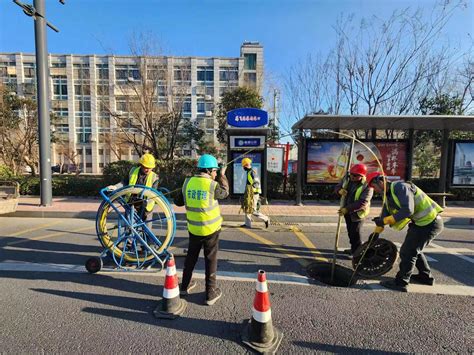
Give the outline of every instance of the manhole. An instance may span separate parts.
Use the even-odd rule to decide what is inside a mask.
[[[308,265],[306,270],[309,276],[314,279],[330,286],[345,287],[354,286],[357,282],[357,276],[352,277],[354,272],[352,269],[336,264],[334,271],[334,277],[331,281],[332,263],[330,262],[315,262]]]

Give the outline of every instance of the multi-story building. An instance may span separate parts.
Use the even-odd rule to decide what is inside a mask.
[[[131,146],[127,145],[120,146],[118,152],[111,152],[110,143],[104,139],[106,133],[113,139],[116,126],[114,116],[127,112],[131,93],[123,90],[124,84],[141,81],[140,62],[143,58],[128,56],[68,55],[49,54],[51,110],[57,118],[52,126],[55,137],[59,137],[62,144],[52,143],[52,165],[75,162],[84,173],[100,173],[105,164],[120,159],[134,160],[138,158]],[[258,42],[245,42],[241,45],[239,57],[179,57],[171,56],[153,57],[164,75],[161,81],[157,81],[157,102],[173,103],[175,93],[173,88],[178,86],[184,90],[184,100],[181,113],[203,129],[208,140],[216,141],[217,122],[214,117],[214,111],[223,93],[239,86],[251,86],[261,91],[263,79],[263,48]],[[20,53],[0,53],[0,80],[19,95],[36,97],[36,84],[35,55]],[[193,156],[192,146],[182,149],[181,154],[185,156]]]

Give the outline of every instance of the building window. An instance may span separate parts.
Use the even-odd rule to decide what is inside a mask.
[[[108,65],[106,64],[97,64],[96,67],[97,71],[97,75],[98,79],[104,80],[108,80],[109,78],[109,72]]]
[[[202,82],[210,82],[214,81],[214,71],[213,67],[198,67],[197,70],[197,81]]]
[[[256,73],[244,73],[244,79],[245,83],[249,85],[249,86],[256,87]]]
[[[222,81],[238,81],[238,67],[221,67],[219,71],[219,80]]]
[[[64,68],[66,67],[66,63],[64,62],[53,62],[52,64],[51,62],[51,67],[54,68]]]
[[[62,123],[60,124],[56,124],[54,125],[55,129],[56,132],[61,133],[68,133],[69,131],[69,125],[67,124]]]
[[[92,155],[92,150],[90,149],[86,149],[86,155]]]
[[[78,143],[90,143],[91,139],[91,128],[80,127],[76,129],[76,136]],[[77,152],[80,155],[82,155],[82,149],[78,149]]]
[[[67,77],[65,76],[52,76],[53,86],[53,99],[58,100],[65,100],[68,98],[67,81]]]
[[[89,65],[87,64],[75,64],[73,65],[74,69],[74,78],[77,79],[90,79]]]
[[[247,70],[256,70],[256,63],[257,57],[256,53],[245,53],[244,56],[244,69]]]
[[[98,84],[97,87],[97,95],[100,96],[108,96],[109,94],[109,88],[108,84]]]
[[[34,78],[35,76],[35,63],[25,63],[23,64],[24,72],[24,77],[27,78]]]
[[[90,112],[91,110],[91,102],[90,100],[83,99],[75,101],[75,107],[76,111],[82,112],[83,111]]]
[[[67,118],[68,116],[68,108],[54,108],[53,110],[54,114],[60,118]]]
[[[205,114],[205,101],[201,99],[198,99],[197,104],[197,113],[200,114]]]
[[[174,67],[174,79],[175,81],[190,82],[191,80],[191,71],[190,67]]]
[[[32,83],[23,83],[23,94],[26,95],[35,95],[36,91],[36,85],[33,81]]]
[[[139,68],[135,65],[117,65],[116,68],[116,80],[124,82],[129,81],[140,80],[141,77],[140,74]]]
[[[78,83],[76,82],[74,86],[76,96],[89,96],[91,95],[91,91],[90,86],[88,82],[82,82]]]
[[[99,168],[103,168],[104,167],[104,163],[100,162],[99,164]]]

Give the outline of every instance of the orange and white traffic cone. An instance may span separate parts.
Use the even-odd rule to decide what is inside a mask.
[[[243,343],[255,350],[261,353],[275,353],[280,345],[283,335],[279,330],[273,327],[271,317],[271,309],[265,271],[259,269],[256,287],[256,293],[252,309],[252,318],[249,320],[244,322],[245,326],[241,335]]]
[[[153,312],[156,318],[174,319],[178,317],[183,314],[186,308],[187,304],[185,300],[180,298],[179,291],[179,283],[178,278],[176,272],[176,268],[174,258],[172,254],[167,263],[166,273],[162,300],[160,300],[158,305]]]

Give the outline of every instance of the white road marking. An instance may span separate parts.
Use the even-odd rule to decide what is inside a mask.
[[[56,264],[21,262],[2,262],[0,265],[0,271],[29,272],[50,272],[73,273],[87,273],[84,265]],[[465,285],[441,285],[437,284],[430,286],[410,284],[407,290],[412,293],[454,295],[461,296],[474,296],[474,287]],[[312,280],[305,276],[293,273],[267,273],[268,283],[310,286],[317,286]],[[248,282],[256,282],[257,276],[257,272],[253,273],[246,273],[227,271],[218,271],[218,278],[222,280]],[[99,273],[104,274],[130,275],[135,274],[142,276],[164,276],[164,270],[159,272],[146,270],[132,271],[129,272],[111,269],[104,269]],[[392,292],[379,284],[379,281],[373,280],[366,280],[361,283],[356,285],[352,289],[377,291],[386,292]],[[192,275],[197,279],[205,279],[205,270],[196,270]],[[178,272],[178,277],[182,278],[182,272]]]
[[[436,294],[446,295],[467,296],[474,297],[474,287],[465,285],[442,285],[436,284],[432,286],[413,284],[408,284],[408,293]],[[355,286],[362,289],[367,288],[376,291],[397,292],[386,288],[380,285],[378,281],[372,280],[368,281],[364,281],[364,284]]]
[[[474,258],[466,256],[455,250],[452,250],[455,248],[446,248],[441,246],[434,243],[430,243],[430,244],[435,250],[435,252],[442,252],[457,256],[458,257],[462,259],[471,263],[474,263]]]

